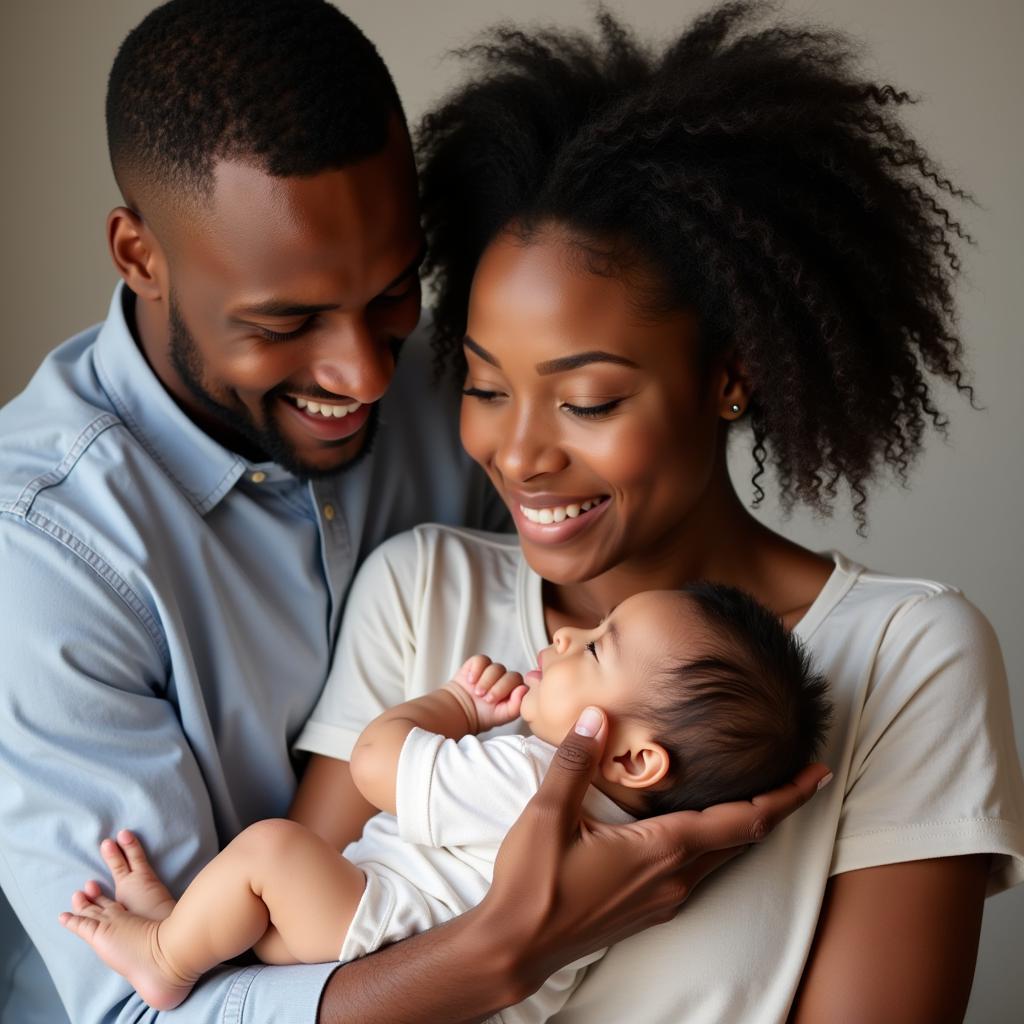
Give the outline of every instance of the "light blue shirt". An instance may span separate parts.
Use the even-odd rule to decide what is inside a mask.
[[[348,587],[361,558],[387,537],[425,520],[504,529],[505,514],[484,476],[460,450],[457,427],[458,394],[454,385],[431,386],[431,354],[422,328],[405,343],[392,387],[382,401],[380,428],[371,454],[345,473],[304,484],[274,464],[254,465],[212,440],[179,409],[149,368],[127,327],[119,285],[106,322],[69,340],[47,358],[25,391],[0,411],[0,885],[24,930],[6,906],[0,906],[0,1023],[55,1024],[64,1018],[46,970],[74,1022],[312,1022],[332,965],[222,968],[205,977],[179,1009],[162,1015],[150,1009],[56,918],[87,878],[107,879],[97,843],[123,826],[137,830],[159,872],[176,894],[219,849],[250,822],[286,813],[297,780],[290,748],[324,683]]]

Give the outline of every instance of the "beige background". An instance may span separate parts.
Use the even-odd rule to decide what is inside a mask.
[[[872,567],[955,582],[990,616],[1002,640],[1011,680],[1019,738],[1024,717],[1024,642],[1018,588],[1022,566],[1020,523],[1024,493],[1022,381],[1024,377],[1022,255],[1024,156],[1020,118],[1024,79],[1018,55],[1024,42],[1024,5],[1018,0],[791,0],[784,8],[854,31],[868,42],[868,67],[925,99],[907,117],[939,161],[982,202],[982,209],[964,211],[980,246],[968,254],[969,279],[962,288],[962,328],[984,411],[971,411],[964,401],[943,391],[939,397],[953,420],[949,445],[934,436],[907,492],[886,482],[872,504],[869,540],[858,539],[846,515],[824,523],[802,514],[783,524],[775,508],[765,508],[764,518],[813,548],[837,547]],[[1,275],[4,344],[0,345],[0,403],[20,390],[44,353],[60,340],[104,316],[114,278],[104,245],[104,217],[117,198],[106,160],[102,110],[106,75],[120,39],[153,5],[147,0],[3,0],[0,27],[3,251]],[[590,5],[579,0],[346,0],[341,5],[378,45],[393,72],[411,118],[417,117],[457,75],[455,63],[441,59],[445,51],[497,17],[548,18],[567,23],[586,24]],[[1019,1022],[1024,999],[1024,886],[987,903],[980,958],[968,1020],[976,1024]],[[692,0],[621,0],[611,3],[647,35],[660,38],[705,6]],[[738,452],[736,471],[740,481],[749,478],[748,457]]]

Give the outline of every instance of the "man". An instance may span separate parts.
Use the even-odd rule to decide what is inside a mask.
[[[109,247],[121,278],[106,321],[55,350],[25,391],[0,413],[0,623],[5,654],[0,683],[0,884],[24,930],[5,926],[5,1024],[71,1019],[82,1021],[155,1019],[133,992],[55,921],[75,886],[104,873],[96,843],[122,825],[138,830],[165,881],[176,891],[245,824],[286,812],[297,774],[288,749],[323,684],[350,580],[361,558],[385,537],[425,519],[500,528],[505,512],[457,444],[457,392],[432,384],[429,351],[417,327],[422,243],[410,142],[394,85],[374,48],[348,20],[323,0],[172,1],[148,16],[125,40],[110,76],[107,111],[110,158],[125,201],[108,218]],[[628,833],[579,834],[576,814],[603,732],[600,716],[565,748],[542,793],[504,847],[492,892],[480,907],[449,925],[349,966],[234,967],[210,974],[173,1017],[183,1021],[476,1020],[524,996],[558,965],[667,916],[692,884],[729,854],[694,855],[748,841],[806,798],[817,776],[804,774],[798,789],[753,807]]]

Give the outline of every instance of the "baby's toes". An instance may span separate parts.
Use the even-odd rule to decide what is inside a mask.
[[[62,926],[87,941],[93,938],[100,924],[97,918],[66,912],[59,914],[59,921]]]
[[[102,841],[100,845],[101,856],[115,882],[120,881],[130,872],[129,862],[119,844],[112,839],[108,838]]]
[[[85,909],[94,905],[92,896],[88,893],[81,890],[76,890],[71,897],[72,910],[76,913],[82,913]]]
[[[118,834],[117,839],[121,851],[126,858],[129,868],[134,871],[145,871],[152,874],[153,870],[144,851],[141,841],[130,830],[122,829]]]

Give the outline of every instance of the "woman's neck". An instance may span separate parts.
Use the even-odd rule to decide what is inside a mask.
[[[821,590],[831,572],[830,562],[782,537],[759,522],[741,503],[723,466],[721,479],[698,507],[656,546],[641,552],[591,580],[570,584],[544,583],[543,598],[549,635],[563,625],[593,627],[609,610],[631,595],[651,589],[675,589],[698,579],[730,585],[747,591],[792,627]]]

